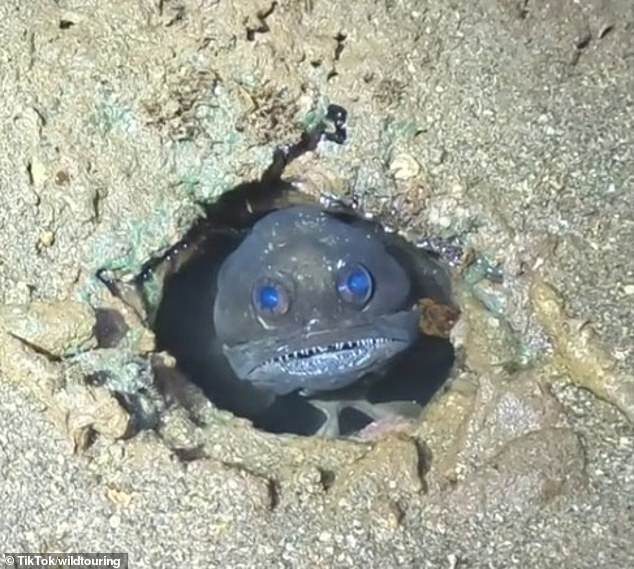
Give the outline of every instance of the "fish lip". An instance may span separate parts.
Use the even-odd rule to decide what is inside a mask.
[[[415,308],[376,318],[373,322],[344,328],[315,331],[299,337],[276,339],[273,347],[270,338],[233,346],[224,346],[223,350],[236,374],[240,378],[272,389],[280,395],[299,389],[306,391],[336,389],[349,384],[386,362],[413,343],[418,334],[419,310]]]

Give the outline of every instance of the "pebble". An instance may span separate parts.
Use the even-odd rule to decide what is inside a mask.
[[[390,170],[396,180],[405,180],[413,178],[420,173],[420,165],[410,154],[398,154],[392,161],[390,165]]]

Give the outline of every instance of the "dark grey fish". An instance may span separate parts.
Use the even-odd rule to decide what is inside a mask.
[[[218,276],[214,312],[215,331],[229,363],[238,378],[281,396],[298,390],[303,396],[338,389],[349,385],[371,372],[376,372],[413,343],[418,336],[419,312],[406,271],[388,251],[373,225],[344,222],[316,207],[298,206],[276,211],[259,220],[241,244],[223,263]]]

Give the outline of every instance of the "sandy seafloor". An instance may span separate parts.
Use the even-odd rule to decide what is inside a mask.
[[[634,6],[631,0],[540,1],[270,0],[1,0],[0,17],[0,552],[124,551],[132,567],[313,568],[634,567]],[[124,438],[131,417],[107,388],[87,385],[78,359],[92,369],[106,369],[131,391],[154,380],[143,364],[152,348],[151,335],[131,313],[125,313],[131,331],[122,343],[106,352],[95,347],[93,308],[126,311],[95,279],[96,269],[106,268],[122,278],[136,273],[147,259],[177,242],[200,212],[200,204],[263,172],[276,145],[289,142],[332,101],[349,111],[349,138],[345,145],[324,144],[289,172],[346,199],[354,195],[364,209],[413,236],[453,237],[504,275],[503,283],[487,281],[475,268],[455,269],[456,296],[464,315],[453,336],[459,355],[450,386],[412,430],[367,445],[266,436],[208,406],[190,410],[155,402],[161,420],[155,430]]]

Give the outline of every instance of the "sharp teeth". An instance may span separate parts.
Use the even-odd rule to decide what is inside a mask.
[[[386,345],[391,341],[385,337],[377,337],[375,338],[361,338],[356,340],[342,341],[327,345],[318,345],[300,349],[273,357],[267,364],[278,363],[287,363],[295,359],[302,358],[313,357],[319,354],[335,351],[368,349]]]

